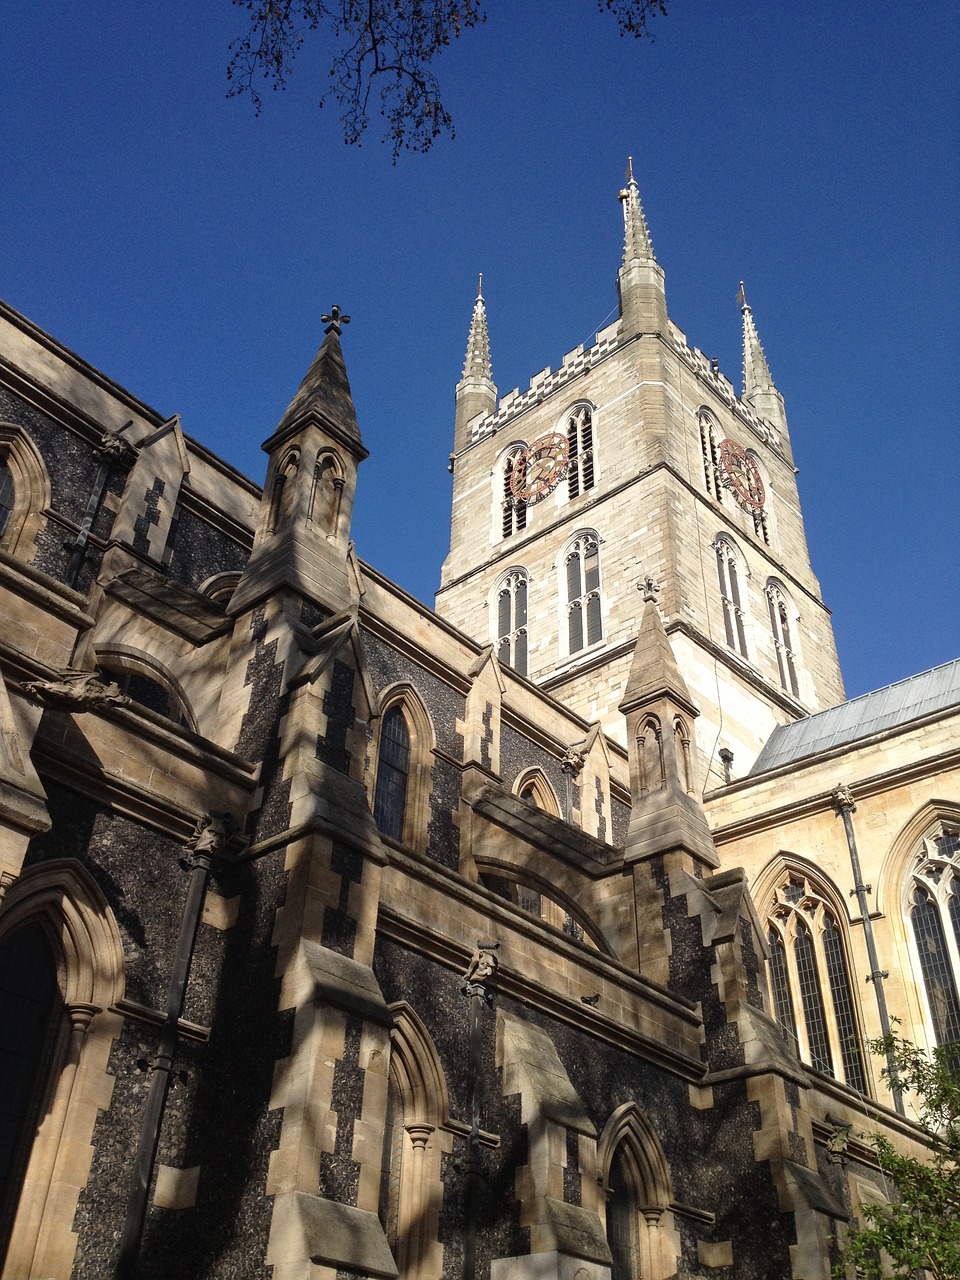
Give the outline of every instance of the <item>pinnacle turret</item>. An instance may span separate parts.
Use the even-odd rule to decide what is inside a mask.
[[[751,308],[746,300],[743,280],[737,297],[741,306],[743,326],[743,398],[758,414],[781,432],[786,443],[787,427],[783,400],[773,380],[759,337]]]
[[[482,292],[482,275],[480,275],[471,320],[462,377],[456,387],[456,414],[453,458],[470,443],[470,425],[475,419],[488,416],[497,410],[497,389],[492,378],[489,338],[484,300]]]
[[[633,169],[631,156],[628,165],[625,187],[619,193],[624,219],[624,254],[618,277],[621,318],[620,337],[626,339],[640,333],[664,333],[667,327],[667,319],[663,271],[656,260]]]
[[[656,261],[649,232],[639,194],[639,189],[633,173],[632,157],[628,157],[628,162],[626,187],[619,192],[619,199],[623,206],[624,226],[624,245],[623,266],[627,268],[632,262],[649,261]]]
[[[468,337],[463,373],[464,378],[472,376],[492,379],[489,339],[484,300],[482,293],[482,272],[479,277],[476,297]]]

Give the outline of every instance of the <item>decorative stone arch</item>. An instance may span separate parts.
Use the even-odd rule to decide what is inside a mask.
[[[764,592],[767,606],[769,625],[781,686],[788,693],[798,699],[801,695],[802,656],[800,645],[800,613],[792,595],[781,579],[771,576],[765,581]]]
[[[240,572],[231,571],[215,574],[203,581],[199,589],[201,595],[216,603],[227,606],[240,580]]]
[[[636,1226],[640,1257],[639,1273],[646,1280],[666,1280],[675,1275],[682,1250],[672,1208],[674,1197],[669,1168],[659,1140],[635,1102],[628,1102],[617,1108],[610,1116],[598,1141],[597,1152],[598,1179],[604,1192],[602,1197],[605,1229],[607,1225],[606,1207],[612,1194],[611,1175],[614,1162],[618,1155],[635,1200]]]
[[[617,957],[597,924],[584,912],[582,907],[565,888],[558,884],[556,878],[549,878],[532,867],[521,867],[492,858],[477,860],[477,871],[480,882],[490,888],[490,879],[499,880],[510,886],[516,886],[516,896],[511,895],[510,901],[521,909],[562,930],[575,940],[583,942],[609,956]],[[575,928],[571,930],[562,916],[567,916]],[[523,890],[528,890],[528,898],[525,904]],[[541,900],[534,903],[531,898]]]
[[[98,1112],[108,1104],[114,1080],[107,1070],[112,1045],[121,1030],[121,1016],[109,1011],[125,992],[122,942],[113,915],[94,880],[78,861],[52,860],[26,871],[7,892],[0,915],[0,943],[26,924],[39,924],[49,944],[57,966],[61,1003],[43,1088],[42,1116],[28,1159],[4,1267],[4,1275],[69,1280],[77,1244],[72,1228],[80,1193],[86,1184],[93,1155],[91,1143]]]
[[[19,425],[0,422],[0,464],[4,464],[9,470],[13,491],[10,512],[0,536],[0,549],[26,562],[33,561],[36,539],[45,522],[45,513],[50,510],[51,496],[49,476],[41,455],[27,433]]]
[[[696,795],[696,780],[694,776],[694,769],[690,729],[684,717],[676,715],[673,721],[673,728],[675,748],[679,784],[686,793],[692,795]]]
[[[386,1135],[380,1213],[385,1216],[386,1202],[392,1194],[397,1223],[394,1257],[402,1280],[441,1280],[444,1249],[438,1238],[442,1200],[441,1156],[452,1152],[457,1127],[450,1124],[449,1098],[444,1072],[432,1038],[418,1014],[406,1001],[391,1004],[392,1023],[389,1089],[397,1090],[393,1098],[402,1115],[393,1119],[399,1130]]]
[[[295,482],[299,472],[301,460],[301,451],[299,445],[292,445],[279,458],[273,474],[268,527],[266,532],[273,534],[291,513],[294,499]]]
[[[165,664],[142,650],[125,644],[111,644],[96,648],[96,659],[98,664],[106,673],[119,674],[141,675],[159,685],[171,697],[171,712],[168,718],[175,724],[185,721],[188,728],[193,732],[197,732],[196,719],[182,685]]]
[[[554,790],[542,770],[535,766],[522,771],[514,781],[513,790],[515,794],[545,812],[557,817],[562,816]]]
[[[329,448],[322,448],[319,453],[315,465],[308,512],[308,521],[316,527],[329,539],[334,540],[339,532],[340,515],[345,481],[345,470],[339,453]]]
[[[661,790],[666,784],[666,775],[662,736],[662,725],[660,719],[652,713],[647,713],[640,722],[636,735],[640,793],[644,795]]]
[[[399,708],[409,737],[409,764],[403,808],[402,830],[397,839],[419,852],[425,852],[427,847],[433,760],[436,743],[436,734],[428,711],[418,693],[409,682],[399,682],[388,686],[378,693],[380,708],[374,732],[371,765],[373,770],[372,793],[375,816],[381,787],[380,776],[384,758],[383,728],[390,712]]]

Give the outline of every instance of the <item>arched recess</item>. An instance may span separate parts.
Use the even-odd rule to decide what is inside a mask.
[[[294,490],[300,467],[301,455],[299,446],[294,445],[279,459],[273,478],[268,527],[268,533],[273,534],[293,513]]]
[[[452,1151],[454,1131],[449,1122],[449,1102],[446,1081],[436,1048],[422,1020],[405,1000],[390,1005],[393,1022],[379,1213],[402,1280],[440,1280],[443,1267],[443,1247],[439,1240],[440,1211],[442,1202],[441,1156]]]
[[[224,606],[228,605],[241,576],[238,572],[222,572],[214,575],[204,581],[199,588],[200,594],[212,601]]]
[[[691,738],[689,727],[683,717],[675,716],[673,724],[674,740],[679,784],[685,792],[692,795],[696,793],[696,781],[694,777]]]
[[[561,816],[559,805],[553,789],[542,770],[535,767],[524,770],[517,776],[513,787],[514,793],[524,800],[545,812],[557,817]]]
[[[482,885],[527,913],[560,930],[574,941],[579,941],[608,955],[614,955],[601,930],[557,883],[529,869],[522,869],[490,858],[477,861],[478,877]]]
[[[96,648],[96,658],[99,669],[110,679],[119,685],[122,691],[134,702],[193,732],[197,732],[196,719],[182,685],[166,666],[147,653],[127,645],[115,644]]]
[[[328,538],[335,538],[338,532],[340,512],[345,481],[344,469],[340,456],[333,450],[325,449],[319,453],[315,467],[308,516],[309,521]]]
[[[0,549],[28,563],[33,560],[36,537],[42,528],[51,503],[51,494],[49,477],[40,453],[24,430],[15,424],[0,423],[0,465],[7,478],[3,525],[0,529]]]
[[[0,946],[29,924],[40,928],[56,962],[59,999],[53,1015],[48,1053],[36,1083],[39,1121],[30,1147],[15,1209],[3,1271],[5,1277],[41,1276],[53,1280],[67,1280],[71,1272],[76,1241],[72,1228],[78,1200],[89,1174],[94,1128],[98,1113],[110,1095],[113,1079],[107,1070],[111,1048],[121,1026],[120,1016],[108,1011],[124,993],[123,945],[114,918],[97,885],[79,862],[56,859],[26,871],[7,892],[0,915]]]
[[[676,1274],[682,1246],[671,1207],[674,1197],[668,1165],[659,1141],[635,1101],[619,1106],[610,1116],[599,1139],[597,1151],[598,1173],[605,1196],[605,1224],[615,1261],[610,1280],[624,1280],[631,1275],[624,1265],[624,1255],[629,1249],[635,1257],[634,1272],[645,1280],[666,1280]]]
[[[388,686],[379,693],[381,711],[376,725],[371,759],[375,762],[372,795],[374,814],[381,831],[420,852],[427,850],[433,756],[436,737],[428,711],[412,685],[403,682]]]
[[[658,791],[664,787],[666,779],[662,737],[662,727],[659,718],[651,714],[646,716],[639,727],[636,737],[640,792],[643,795]]]

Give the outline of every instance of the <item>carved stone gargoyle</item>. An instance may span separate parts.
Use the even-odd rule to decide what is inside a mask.
[[[27,696],[50,708],[74,711],[84,711],[95,710],[105,706],[127,706],[132,700],[123,693],[115,682],[104,681],[98,673],[63,669],[56,679],[25,682],[22,687]]]

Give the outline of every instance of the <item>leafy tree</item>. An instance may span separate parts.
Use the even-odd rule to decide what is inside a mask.
[[[835,1275],[845,1278],[852,1263],[856,1276],[874,1280],[890,1275],[912,1279],[925,1273],[939,1280],[958,1280],[960,1272],[960,1045],[938,1047],[930,1057],[894,1033],[870,1044],[873,1053],[886,1055],[889,1066],[882,1071],[892,1084],[915,1097],[921,1126],[929,1142],[930,1157],[927,1162],[899,1153],[885,1136],[875,1135],[873,1143],[881,1169],[899,1198],[891,1204],[862,1206],[866,1226],[853,1233]]]
[[[330,53],[329,85],[320,98],[320,106],[332,100],[340,107],[345,142],[360,143],[375,113],[387,122],[383,138],[391,143],[395,162],[402,149],[425,152],[442,132],[454,134],[453,119],[442,103],[440,85],[432,66],[440,53],[465,31],[487,21],[481,0],[232,0],[250,14],[248,31],[231,44],[228,97],[249,94],[258,115],[262,108],[261,86],[285,89],[295,60],[310,32],[325,40]],[[657,14],[666,14],[668,0],[596,0],[599,10],[613,14],[623,36],[651,36],[650,19]]]

